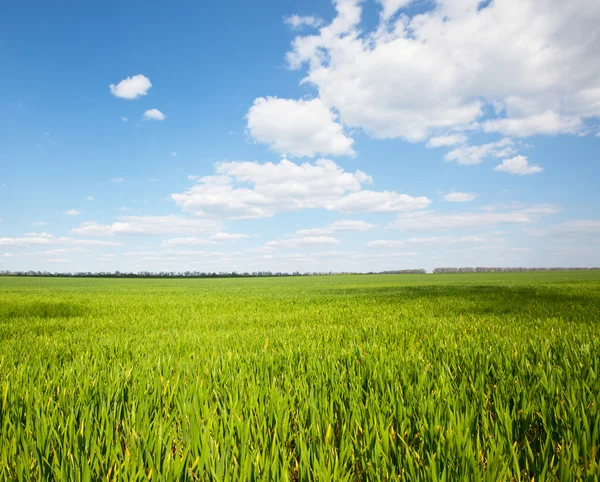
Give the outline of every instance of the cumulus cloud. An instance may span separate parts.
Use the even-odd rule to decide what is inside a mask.
[[[161,121],[165,119],[166,117],[160,110],[156,109],[149,109],[144,112],[143,117],[146,120],[156,120]]]
[[[477,194],[471,193],[455,192],[444,194],[443,199],[448,202],[467,202],[475,200],[477,198]]]
[[[267,144],[275,152],[292,157],[313,157],[318,154],[325,155],[350,155],[354,154],[352,147],[354,140],[345,135],[343,127],[336,119],[335,115],[320,99],[306,100],[281,99],[275,97],[257,98],[247,114],[248,132],[256,141]]]
[[[95,240],[84,240],[67,237],[60,237],[56,238],[52,235],[47,233],[26,233],[24,237],[0,238],[0,246],[5,247],[28,247],[46,245],[59,245],[64,244],[76,246],[119,246],[120,243]]]
[[[75,209],[71,209],[64,212],[64,214],[66,214],[70,216],[76,216],[80,214],[80,211]]]
[[[95,200],[93,196],[87,196],[86,199],[88,201],[93,201]]]
[[[149,79],[143,75],[140,74],[128,77],[117,84],[111,84],[109,87],[112,94],[117,97],[127,99],[135,99],[147,95],[148,90],[150,89],[152,85]],[[126,117],[121,119],[126,121]]]
[[[516,152],[513,141],[507,137],[498,141],[480,145],[462,145],[453,149],[445,155],[445,160],[448,162],[455,161],[459,164],[464,165],[474,165],[479,164],[485,159],[490,157],[499,158],[508,156]]]
[[[292,70],[307,66],[307,72],[303,82],[315,87],[322,102],[339,113],[339,119],[346,127],[359,128],[375,138],[402,138],[412,142],[439,136],[451,129],[481,128],[485,131],[523,137],[538,134],[576,133],[586,119],[600,116],[600,15],[597,0],[507,0],[490,2],[484,5],[478,0],[438,0],[427,10],[416,15],[395,15],[409,0],[379,0],[382,7],[379,23],[369,32],[361,22],[362,8],[370,4],[356,0],[335,0],[336,17],[315,35],[298,35],[286,57]]]
[[[272,241],[265,243],[265,246],[270,247],[275,247],[296,248],[310,246],[327,246],[340,244],[339,240],[330,236],[296,236],[291,238]]]
[[[543,229],[532,230],[527,230],[527,233],[532,236],[541,237],[572,238],[593,238],[600,237],[600,220],[595,220],[575,220],[562,223]]]
[[[431,148],[442,147],[447,147],[465,143],[468,139],[466,135],[462,134],[450,134],[452,135],[435,136],[430,138],[427,143],[427,147]]]
[[[366,246],[370,248],[382,248],[389,249],[402,248],[408,246],[449,246],[459,244],[479,244],[487,241],[487,238],[475,236],[464,236],[460,237],[450,236],[442,236],[440,237],[434,237],[412,238],[404,240],[379,240],[368,242]]]
[[[167,240],[162,243],[162,246],[207,246],[222,243],[257,237],[257,235],[252,235],[240,233],[234,233],[220,232],[215,234],[214,234],[207,238],[187,237],[175,238]]]
[[[526,156],[519,155],[512,158],[503,160],[502,163],[497,166],[493,168],[494,171],[503,172],[520,175],[529,175],[539,173],[544,170],[541,166],[537,165],[530,165]]]
[[[314,28],[318,28],[323,24],[323,20],[317,17],[311,16],[306,16],[292,15],[284,18],[284,23],[293,29],[298,30],[304,27]]]
[[[343,220],[334,222],[322,228],[303,229],[296,231],[295,235],[306,236],[318,236],[327,235],[335,233],[352,232],[362,232],[377,227],[377,225],[362,221],[350,220]]]
[[[204,233],[218,231],[220,225],[217,221],[202,219],[191,219],[173,215],[166,216],[126,216],[120,217],[118,222],[106,225],[90,221],[82,223],[79,227],[71,230],[72,233],[80,235],[89,236],[130,235],[136,235],[163,236],[178,233],[191,234]]]
[[[171,198],[186,211],[199,216],[210,216],[235,219],[253,219],[269,217],[281,212],[318,208],[344,212],[399,212],[426,208],[431,202],[427,197],[415,197],[390,191],[378,191],[364,190],[362,185],[372,183],[372,178],[361,171],[347,172],[331,160],[320,159],[313,163],[298,164],[284,159],[278,163],[236,162],[224,162],[216,165],[216,175],[203,177],[189,176],[196,184],[185,192],[172,194]]]
[[[388,228],[407,230],[420,230],[424,231],[437,230],[469,229],[506,224],[526,224],[538,221],[541,216],[558,212],[556,207],[548,205],[541,205],[505,211],[496,211],[490,210],[482,212],[448,213],[438,213],[434,211],[421,211],[410,213],[402,213],[397,216],[396,220],[389,224]]]

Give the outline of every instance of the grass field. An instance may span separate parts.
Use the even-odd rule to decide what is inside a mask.
[[[300,480],[341,481],[368,480],[598,480],[600,476],[600,271],[508,274],[346,276],[278,279],[142,280],[0,278],[0,480]]]

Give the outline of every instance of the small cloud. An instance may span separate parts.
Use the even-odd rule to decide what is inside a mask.
[[[467,141],[467,137],[463,134],[454,134],[450,135],[438,136],[430,138],[425,147],[431,148],[442,147],[447,147],[454,146],[458,144],[462,144]]]
[[[111,182],[116,183],[123,183],[125,181],[124,178],[120,177],[118,177],[111,179]]]
[[[161,121],[165,119],[166,117],[162,112],[157,109],[149,109],[144,112],[143,117],[146,120],[157,120]]]
[[[123,122],[128,122],[128,118],[123,116],[124,117],[120,117],[120,120]]]
[[[443,196],[443,199],[448,202],[467,202],[475,200],[477,198],[477,194],[471,193],[456,192],[452,192],[447,194]]]
[[[3,183],[4,184],[0,184],[0,188],[4,188],[8,187],[7,184]]]
[[[129,209],[128,207],[123,207],[125,206],[121,207],[120,206],[119,211],[125,212],[130,210]]]
[[[117,84],[111,84],[109,87],[112,94],[117,97],[127,99],[135,99],[141,96],[147,95],[147,91],[151,88],[152,85],[149,79],[143,75],[139,74],[131,77],[128,77]]]
[[[510,159],[506,159],[499,165],[492,169],[495,171],[502,172],[519,175],[529,175],[542,172],[544,170],[541,166],[537,165],[532,165],[528,163],[528,157],[520,155],[514,157]]]
[[[38,221],[36,222],[31,223],[34,225],[42,226],[47,224],[46,222],[42,221]]]
[[[86,199],[88,201],[93,201],[95,200],[94,197],[90,196],[87,196]]]
[[[293,29],[296,30],[302,29],[304,27],[317,28],[323,25],[323,20],[317,17],[311,16],[306,16],[292,15],[290,16],[284,17],[284,23]]]
[[[171,156],[174,157],[175,157],[179,154],[176,152],[172,152]]]
[[[159,179],[157,178],[152,178],[148,181],[151,183],[154,183],[159,182]]]
[[[80,214],[80,211],[75,209],[70,209],[72,210],[65,211],[64,214],[71,216],[76,216]]]

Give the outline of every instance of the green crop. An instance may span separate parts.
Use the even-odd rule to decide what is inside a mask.
[[[600,476],[600,272],[564,272],[515,274],[343,276],[310,278],[209,280],[128,280],[0,278],[0,480],[159,480],[272,481],[513,480],[598,480]]]

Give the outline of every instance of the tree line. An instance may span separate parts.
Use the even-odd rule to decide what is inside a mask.
[[[210,272],[188,271],[181,272],[177,271],[169,271],[151,272],[147,271],[135,272],[67,272],[29,271],[0,271],[0,276],[43,277],[64,277],[87,278],[238,278],[271,277],[315,276],[351,275],[374,274],[426,274],[425,269],[410,269],[408,270],[400,270],[377,272],[360,273],[356,272],[303,272],[295,271],[290,273],[286,272],[259,271],[249,272]]]
[[[447,267],[445,268],[437,268],[433,270],[433,274],[443,274],[466,273],[479,273],[502,272],[527,272],[550,271],[579,271],[600,270],[600,267],[589,267],[585,268],[577,267],[562,267],[544,268],[540,267],[534,268],[514,267],[510,268],[506,267],[463,267],[459,268]]]
[[[352,275],[368,275],[379,274],[383,275],[406,274],[427,274],[425,269],[405,269],[403,270],[390,270],[378,272],[351,272],[347,271],[335,272],[331,271],[327,272],[274,272],[270,271],[234,272],[165,271],[155,272],[146,271],[136,272],[70,272],[26,271],[0,271],[0,276],[37,277],[101,278],[247,278],[280,277],[317,276]],[[506,272],[566,271],[579,271],[600,270],[600,267],[591,267],[587,268],[575,267],[531,268],[515,267],[511,268],[505,267],[447,267],[443,268],[435,268],[432,274],[481,273]]]

